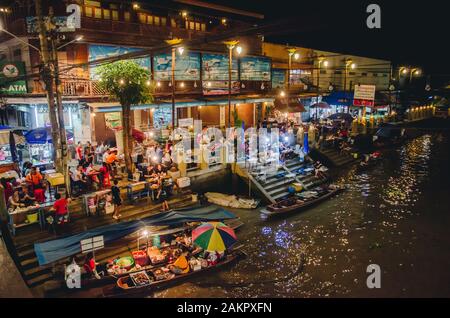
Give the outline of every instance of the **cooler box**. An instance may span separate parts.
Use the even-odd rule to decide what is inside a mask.
[[[177,179],[177,184],[179,188],[183,188],[191,186],[190,185],[190,178],[188,177],[181,177]]]
[[[149,257],[148,257],[146,252],[144,251],[134,251],[133,250],[132,255],[135,261],[135,263],[141,266],[145,266],[149,264]]]

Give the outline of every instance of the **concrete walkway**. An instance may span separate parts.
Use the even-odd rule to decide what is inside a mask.
[[[0,238],[0,298],[29,298],[33,297],[30,290],[26,285],[8,252],[3,240]]]

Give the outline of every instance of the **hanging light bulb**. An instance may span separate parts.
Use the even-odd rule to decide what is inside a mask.
[[[242,52],[242,47],[241,46],[237,46],[236,49],[237,54],[240,55]]]
[[[178,52],[181,56],[182,55],[184,51],[184,47],[180,46],[179,48],[178,46]]]
[[[157,83],[157,87],[161,87],[161,82],[158,81]]]

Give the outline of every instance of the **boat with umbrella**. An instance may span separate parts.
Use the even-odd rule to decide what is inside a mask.
[[[127,295],[169,286],[183,282],[195,276],[221,269],[238,261],[247,255],[238,248],[232,248],[237,241],[235,231],[221,222],[204,222],[192,231],[192,241],[194,245],[203,249],[203,253],[197,257],[193,256],[188,257],[183,254],[173,263],[165,267],[137,272],[121,277],[117,281],[117,285],[114,291],[104,292],[104,296],[109,297],[117,297],[120,291],[126,292]]]

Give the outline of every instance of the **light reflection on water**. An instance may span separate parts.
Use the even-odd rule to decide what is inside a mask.
[[[437,157],[440,163],[449,161],[449,139],[441,135],[436,149],[435,136],[425,135],[408,142],[400,148],[384,151],[384,161],[377,167],[362,174],[356,174],[353,168],[343,172],[337,177],[348,185],[347,191],[311,209],[285,219],[270,221],[263,221],[257,211],[233,211],[246,223],[237,234],[249,257],[230,269],[211,274],[207,277],[199,278],[198,284],[188,283],[157,293],[156,297],[315,297],[342,296],[370,296],[365,285],[365,267],[372,262],[380,263],[386,275],[397,273],[399,267],[404,269],[410,260],[410,254],[417,244],[417,234],[414,229],[414,222],[421,222],[421,210],[415,207],[419,201],[432,202],[435,198],[422,196],[423,189],[434,184],[439,188],[447,176],[436,173],[430,176],[430,169]],[[400,281],[401,286],[389,285],[378,295],[408,295],[410,280]],[[302,273],[286,281],[282,279],[296,270],[302,253],[306,255],[305,267]],[[239,287],[221,287],[222,282],[229,283],[255,282],[249,286]],[[217,283],[217,287],[202,287],[202,282]],[[260,284],[256,282],[276,279],[282,281]],[[449,206],[450,199],[446,197],[448,201],[441,204],[444,209]],[[428,253],[421,246],[419,253]],[[408,264],[412,269],[415,263]],[[433,223],[429,226],[441,226]]]

